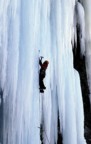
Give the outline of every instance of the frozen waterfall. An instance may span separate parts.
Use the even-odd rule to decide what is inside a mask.
[[[58,134],[58,114],[59,112],[60,127],[60,131],[62,134],[63,140],[63,144],[86,144],[84,136],[84,121],[83,104],[80,84],[80,80],[78,72],[74,68],[73,63],[72,40],[76,35],[76,22],[78,22],[80,26],[82,33],[81,42],[82,54],[86,53],[85,52],[85,25],[86,24],[82,25],[80,20],[84,21],[84,10],[82,6],[78,3],[77,12],[78,10],[77,18],[74,23],[74,14],[76,2],[75,0],[34,0],[0,0],[0,87],[3,91],[3,144],[41,144],[40,135],[40,129],[41,117],[43,118],[43,122],[45,133],[43,133],[43,140],[44,144],[57,144]],[[49,65],[46,76],[45,80],[45,84],[47,88],[44,94],[39,93],[39,84],[38,80],[39,70],[39,56],[42,55],[45,59],[49,59]]]

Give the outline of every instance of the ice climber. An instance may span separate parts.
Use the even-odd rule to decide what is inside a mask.
[[[49,62],[47,60],[42,63],[42,58],[44,57],[40,57],[39,62],[40,68],[41,66],[39,73],[39,88],[41,93],[44,93],[44,89],[46,89],[45,85],[44,84],[43,79],[45,78],[46,74],[46,70],[48,66]]]

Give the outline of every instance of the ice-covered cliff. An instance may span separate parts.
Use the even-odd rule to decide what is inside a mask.
[[[3,92],[3,144],[40,144],[40,130],[41,116],[42,114],[44,130],[43,135],[43,140],[44,144],[56,144],[58,137],[58,114],[59,112],[60,129],[63,139],[63,144],[86,144],[84,136],[84,121],[83,104],[81,91],[80,80],[78,72],[74,69],[73,62],[73,52],[74,43],[76,46],[77,40],[77,28],[79,31],[79,38],[81,50],[81,56],[86,54],[87,58],[87,70],[89,78],[89,82],[91,78],[90,73],[90,65],[89,61],[90,57],[90,31],[88,35],[88,31],[90,30],[90,22],[89,15],[91,10],[84,6],[90,7],[89,3],[91,3],[89,0],[85,2],[81,1],[81,3],[74,0],[10,0],[0,0],[0,87]],[[45,84],[47,88],[44,94],[39,93],[38,74],[39,76],[39,56],[42,55],[45,59],[49,60],[49,66],[46,73]],[[85,30],[85,23],[87,28]],[[87,15],[85,18],[85,14]]]

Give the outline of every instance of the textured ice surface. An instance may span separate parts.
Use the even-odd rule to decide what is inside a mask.
[[[84,125],[83,106],[80,85],[79,77],[77,73],[78,72],[74,72],[73,63],[73,57],[71,41],[72,37],[72,29],[74,25],[74,14],[75,0],[71,0],[69,1],[65,0],[59,1],[61,0],[11,0],[13,1],[8,0],[7,2],[1,1],[2,6],[0,5],[1,9],[0,10],[0,85],[4,92],[3,99],[4,97],[4,131],[3,144],[40,144],[40,132],[39,128],[41,120],[41,115],[42,115],[44,127],[46,134],[44,132],[44,144],[48,144],[48,140],[52,144],[57,143],[57,126],[58,110],[59,112],[60,126],[60,130],[63,136],[63,144],[85,144],[84,135]],[[39,94],[38,76],[39,68],[38,62],[39,58],[39,54],[45,57],[44,58],[49,60],[49,66],[47,70],[47,75],[44,82],[47,88],[44,94]],[[81,117],[79,117],[79,110]]]

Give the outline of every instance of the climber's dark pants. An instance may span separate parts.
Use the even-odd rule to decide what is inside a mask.
[[[39,83],[40,89],[44,89],[45,86],[44,85],[43,79],[45,78],[41,77],[41,75],[39,75]]]

